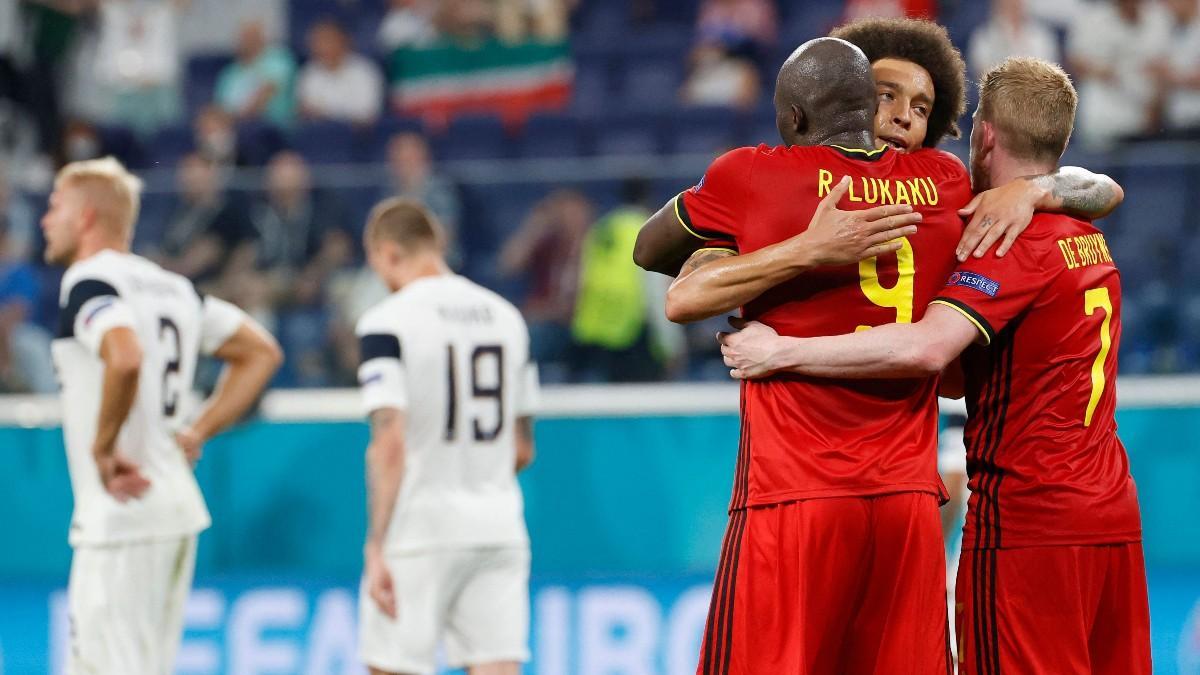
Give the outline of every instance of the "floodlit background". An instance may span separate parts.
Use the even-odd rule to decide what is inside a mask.
[[[1067,161],[1109,174],[1125,186],[1126,203],[1101,225],[1124,276],[1119,424],[1140,486],[1151,589],[1156,673],[1200,674],[1200,367],[1200,0],[1055,0],[681,0],[0,0],[0,393],[0,513],[0,674],[57,672],[67,632],[62,600],[69,560],[66,533],[71,504],[55,404],[48,346],[56,324],[59,272],[42,266],[39,220],[54,170],[65,161],[115,154],[148,181],[134,249],[249,310],[279,337],[288,357],[257,419],[212,443],[198,471],[215,520],[202,545],[179,671],[185,673],[359,673],[354,653],[355,603],[363,527],[362,451],[367,438],[349,391],[357,361],[353,322],[385,292],[363,268],[359,242],[366,212],[381,197],[401,194],[423,199],[453,232],[452,261],[458,271],[510,297],[527,314],[549,406],[537,429],[540,459],[523,479],[534,552],[534,674],[692,673],[720,541],[737,437],[736,397],[711,337],[720,320],[683,328],[664,322],[660,304],[667,279],[638,272],[631,263],[632,231],[667,198],[696,182],[710,160],[727,148],[776,140],[770,98],[775,69],[795,46],[850,17],[910,13],[945,23],[974,75],[1012,53],[1064,62],[1081,92],[1081,109]],[[604,317],[581,311],[590,275],[623,280]],[[584,326],[599,320],[639,324],[634,342],[587,338]],[[216,372],[208,367],[197,378],[199,392],[212,386]],[[965,158],[966,142],[944,145]]]

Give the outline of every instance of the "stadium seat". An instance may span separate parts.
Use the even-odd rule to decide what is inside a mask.
[[[1199,177],[1194,166],[1194,155],[1177,144],[1130,144],[1121,150],[1127,168],[1116,178],[1122,183],[1125,194],[1125,202],[1110,218],[1122,234],[1143,234],[1149,232],[1161,237],[1177,241],[1183,234],[1186,224],[1193,221],[1190,216],[1200,205],[1200,196],[1195,189]]]
[[[717,154],[740,145],[743,136],[741,132],[742,121],[736,110],[723,107],[697,107],[681,109],[672,119],[669,125],[669,140],[667,147],[669,151],[677,153],[696,153]]]
[[[286,143],[282,133],[272,125],[259,121],[250,120],[238,122],[236,131],[238,142],[239,154],[248,166],[263,166],[275,154],[286,147]]]
[[[679,87],[683,81],[682,66],[678,62],[663,61],[652,57],[644,59],[629,59],[623,64],[619,99],[626,109],[642,111],[664,111],[677,107]]]
[[[389,115],[381,119],[369,133],[360,134],[360,141],[355,148],[356,160],[359,161],[376,163],[385,161],[387,156],[387,146],[393,136],[403,133],[424,133],[423,123],[418,118]]]
[[[310,162],[314,164],[331,164],[348,163],[353,160],[356,141],[356,134],[354,128],[345,123],[329,121],[308,122],[297,126],[290,135],[290,145]]]
[[[584,128],[575,116],[566,114],[540,113],[533,116],[526,124],[520,140],[520,155],[525,158],[576,157],[587,154],[588,145]]]
[[[434,154],[441,160],[458,160],[503,159],[511,156],[511,143],[503,124],[499,118],[493,115],[468,115],[453,119],[446,131],[433,140]]]
[[[187,61],[185,68],[185,102],[188,115],[192,116],[204,106],[213,101],[216,84],[221,71],[233,60],[231,55],[222,53],[192,55]]]
[[[186,125],[179,125],[162,129],[156,133],[152,140],[148,145],[148,165],[152,168],[173,168],[182,157],[194,150],[195,145],[192,128]]]
[[[135,169],[146,168],[145,155],[142,146],[138,139],[130,129],[118,126],[97,126],[96,131],[99,138],[102,155],[112,155],[128,166]]]
[[[599,121],[595,145],[596,153],[603,155],[646,155],[661,152],[662,144],[659,118],[653,115],[636,114],[611,115]]]

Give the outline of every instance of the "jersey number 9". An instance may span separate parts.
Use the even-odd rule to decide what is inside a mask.
[[[896,313],[894,323],[911,323],[913,318],[915,263],[915,258],[912,244],[904,237],[900,237],[901,248],[896,251],[898,276],[895,285],[888,287],[883,286],[879,278],[877,257],[872,257],[859,262],[860,287],[868,300],[877,306],[894,309]],[[872,326],[859,325],[855,331],[866,330]]]

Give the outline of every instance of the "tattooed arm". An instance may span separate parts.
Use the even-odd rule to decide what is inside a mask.
[[[1090,220],[1101,218],[1109,214],[1124,200],[1123,188],[1108,176],[1094,173],[1078,167],[1062,167],[1052,173],[1022,177],[1007,184],[979,194],[960,212],[961,216],[971,218],[957,249],[958,260],[963,261],[970,255],[981,258],[999,239],[1004,238],[996,252],[998,256],[1003,256],[1028,225],[1035,211],[1058,212]]]

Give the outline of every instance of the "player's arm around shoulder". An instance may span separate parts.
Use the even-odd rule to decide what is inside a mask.
[[[736,331],[718,335],[726,365],[731,368],[731,376],[736,379],[756,379],[783,372],[819,377],[846,379],[913,378],[939,375],[969,344],[982,338],[975,324],[968,317],[952,308],[933,305],[920,322],[909,324],[889,324],[846,335],[811,338],[780,337],[773,329],[758,322],[731,321]]]
[[[1070,166],[1060,168],[1050,173],[1023,177],[976,195],[959,215],[970,219],[957,250],[959,262],[965,261],[970,254],[979,259],[999,241],[995,255],[1003,257],[1029,225],[1037,211],[1061,213],[1088,220],[1099,219],[1111,213],[1123,201],[1124,193],[1120,185],[1107,175],[1094,173],[1083,168]]]
[[[728,312],[744,305],[771,288],[815,268],[852,264],[864,259],[896,251],[902,246],[901,237],[914,235],[922,216],[907,205],[887,205],[865,210],[842,211],[836,206],[849,189],[850,177],[844,178],[822,199],[805,229],[793,237],[742,255],[729,248],[704,248],[690,257],[668,291],[666,311],[669,320],[680,323],[702,320]]]
[[[275,338],[253,318],[233,305],[213,296],[207,296],[202,299],[201,350],[205,353],[214,356],[225,363],[224,371],[216,389],[192,424],[181,429],[176,436],[177,442],[192,462],[198,461],[204,443],[243,417],[260,397],[270,380],[283,362],[283,353]]]

